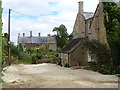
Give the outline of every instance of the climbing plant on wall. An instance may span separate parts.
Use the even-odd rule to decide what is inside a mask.
[[[104,18],[104,23],[106,28],[107,36],[108,43],[110,47],[111,51],[111,54],[114,66],[115,65],[119,65],[120,63],[120,51],[119,53],[120,49],[120,9],[116,3],[114,2],[103,2],[104,8],[104,13],[107,13]]]
[[[108,65],[112,64],[111,58],[110,55],[109,51],[110,53],[110,51],[107,45],[105,45],[96,40],[87,40],[87,39],[83,41],[83,45],[84,45],[88,48],[89,52],[94,59],[95,62],[100,65]]]

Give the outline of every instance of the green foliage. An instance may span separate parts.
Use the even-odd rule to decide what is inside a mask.
[[[4,81],[1,77],[0,79],[0,83],[3,83]]]
[[[32,64],[36,64],[36,61],[42,58],[43,54],[39,53],[35,54],[36,53],[32,54]]]
[[[18,47],[13,44],[11,44],[11,48],[10,53],[11,51],[11,56],[15,56],[16,57],[20,55],[20,51],[19,51]]]
[[[112,65],[99,65],[95,64],[95,61],[93,65],[93,63],[89,63],[89,65],[85,67],[83,67],[85,68],[83,69],[96,71],[102,74],[109,75],[120,74],[120,67],[119,67]]]
[[[21,58],[13,60],[12,63],[15,64],[32,64],[32,56],[29,54],[24,53],[20,53],[20,56],[19,57]]]
[[[65,67],[69,67],[69,64],[67,63],[63,66]]]
[[[8,34],[6,33],[4,33],[4,38],[8,39]]]
[[[26,52],[30,54],[35,53],[36,53],[37,49],[33,48],[28,48],[27,47]]]
[[[16,46],[12,43],[11,42],[11,46],[10,50],[11,56],[12,56],[16,57],[20,55],[20,52],[17,46]],[[6,40],[6,41],[5,40],[3,41],[2,46],[2,50],[3,54],[2,52],[3,60],[5,56],[8,56],[8,47],[7,43],[5,45],[4,42],[6,42],[7,42],[7,41],[8,40],[4,37]]]
[[[21,44],[18,45],[19,52],[23,52],[23,48]]]
[[[89,49],[90,54],[94,57],[96,57],[97,63],[98,64],[104,65],[105,64],[111,64],[112,62],[111,63],[110,51],[108,47],[108,46],[103,44],[98,41],[94,40],[86,40],[83,42],[85,46]]]
[[[53,56],[51,57],[50,57],[49,61],[50,59],[50,63],[58,64],[59,63],[59,59],[57,57]]]
[[[20,83],[17,81],[13,81],[11,82],[15,84],[16,83]]]
[[[63,25],[61,25],[58,27],[54,27],[53,31],[56,31],[57,33],[57,35],[55,35],[57,43],[58,48],[63,48],[68,42],[68,41],[72,39],[72,34],[70,35],[68,35],[67,31],[67,27],[66,29],[65,25],[61,24]]]
[[[30,54],[32,56],[32,62],[33,64],[36,64],[37,62],[42,62],[41,59],[49,59],[49,60],[46,60],[46,62],[51,62],[49,60],[51,60],[51,58],[50,57],[53,56],[56,53],[56,51],[48,50],[48,49],[43,49],[42,47],[41,49],[34,49],[34,52],[33,52]],[[45,57],[49,57],[49,58],[45,58]],[[42,61],[45,62],[45,61]],[[33,50],[33,49],[32,49]],[[53,61],[53,60],[52,60]]]
[[[109,14],[107,15],[109,16],[105,16],[104,20],[105,28],[106,26],[107,37],[108,43],[110,47],[111,51],[111,54],[114,66],[115,65],[119,65],[120,63],[120,52],[119,54],[120,48],[120,9],[116,3],[112,2],[106,3],[108,2],[105,2],[103,3],[104,7],[104,12]]]
[[[71,34],[68,36],[69,40],[67,41],[71,41],[73,38],[73,34]]]
[[[2,35],[3,40],[2,38],[2,60],[6,59],[5,58],[5,56],[8,56],[8,48],[7,44],[8,40],[8,34],[6,33],[4,33],[4,38]]]

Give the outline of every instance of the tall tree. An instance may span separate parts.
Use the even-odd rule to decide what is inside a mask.
[[[57,35],[55,35],[57,43],[57,45],[59,48],[63,48],[66,44],[68,41],[68,36],[69,36],[67,32],[67,27],[66,29],[65,25],[62,24],[58,27],[53,27],[55,28],[52,30],[57,32]]]
[[[109,44],[111,51],[112,58],[113,60],[113,64],[116,65],[120,65],[120,51],[119,53],[120,49],[120,6],[119,8],[117,4],[113,2],[108,2],[110,3],[106,2],[105,2],[103,3],[104,7],[104,12],[109,14],[108,15],[108,16],[105,17],[105,21],[104,21],[106,29],[107,35],[108,44]]]

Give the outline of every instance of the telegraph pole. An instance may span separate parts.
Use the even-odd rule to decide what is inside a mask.
[[[10,41],[10,19],[11,9],[9,9],[8,22],[8,63],[10,66],[11,62],[10,57],[11,59],[10,54],[10,46],[11,42]]]

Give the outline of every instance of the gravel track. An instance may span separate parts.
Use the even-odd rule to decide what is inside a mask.
[[[117,88],[118,86],[118,77],[117,77],[113,75],[103,75],[97,72],[89,71],[90,70],[78,69],[74,69],[62,67],[59,66],[54,64],[49,64],[43,63],[43,64],[25,65],[22,64],[18,65],[12,65],[6,68],[5,72],[3,72],[4,76],[2,77],[5,81],[5,83],[3,83],[3,87],[6,88]]]

